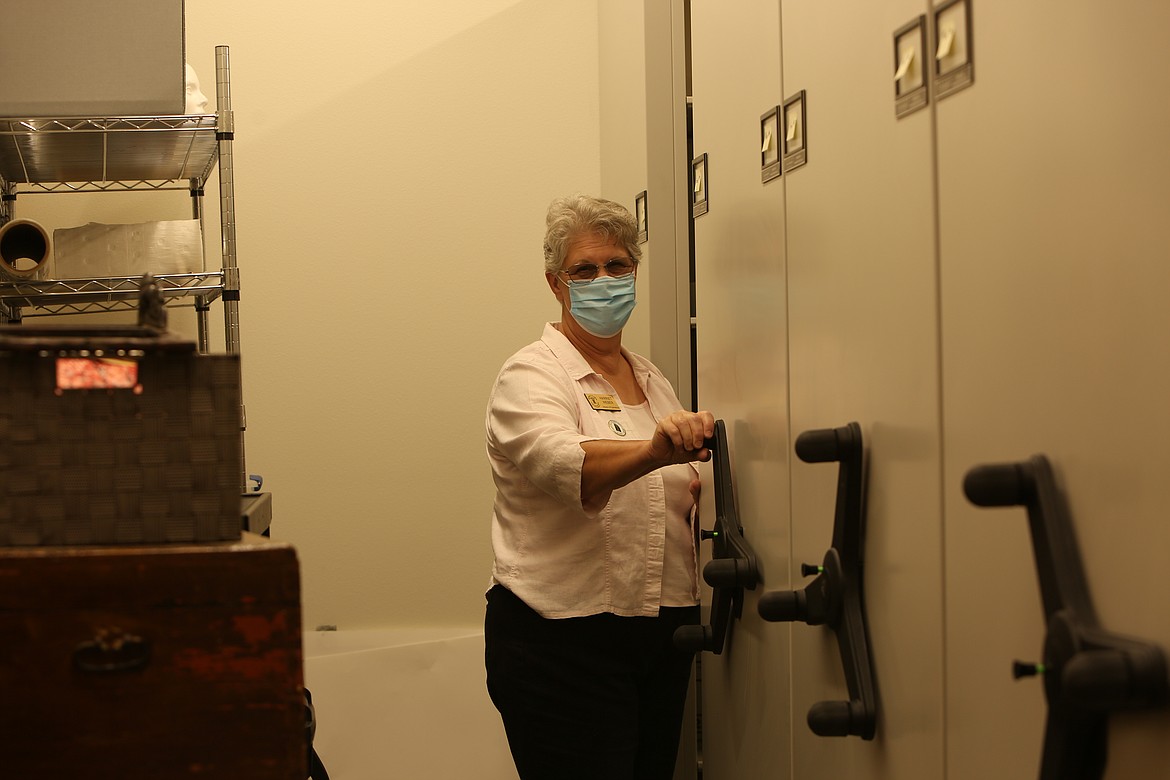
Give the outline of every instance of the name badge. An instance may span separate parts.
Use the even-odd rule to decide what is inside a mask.
[[[597,411],[605,411],[620,412],[621,408],[614,396],[609,394],[592,394],[586,393],[585,397],[592,408]]]

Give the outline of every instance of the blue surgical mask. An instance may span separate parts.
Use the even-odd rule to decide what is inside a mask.
[[[620,277],[602,276],[587,282],[568,282],[570,297],[570,312],[579,325],[587,332],[598,337],[610,337],[620,332],[627,322],[635,306],[635,274],[631,273]]]

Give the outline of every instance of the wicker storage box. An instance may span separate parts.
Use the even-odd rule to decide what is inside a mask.
[[[238,355],[198,355],[193,344],[147,328],[59,329],[0,325],[0,546],[229,541],[240,538],[241,452],[241,394]]]

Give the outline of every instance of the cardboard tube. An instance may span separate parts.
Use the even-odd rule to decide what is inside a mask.
[[[29,220],[12,220],[0,227],[0,274],[10,279],[19,280],[41,279],[45,277],[47,266],[51,257],[51,241],[48,232],[37,222]]]

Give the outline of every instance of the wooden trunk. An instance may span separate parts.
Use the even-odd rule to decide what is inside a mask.
[[[303,780],[307,777],[298,564],[294,548],[247,534],[242,542],[155,546],[0,548],[0,739],[6,776],[34,778],[189,778]]]

